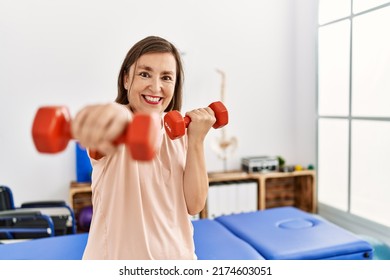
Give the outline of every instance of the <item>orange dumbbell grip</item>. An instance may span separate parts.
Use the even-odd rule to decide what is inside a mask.
[[[33,123],[32,132],[33,141],[37,150],[42,153],[56,153],[64,150],[67,146],[69,141],[72,139],[70,114],[67,108],[62,106],[46,106],[38,109]],[[154,151],[158,128],[159,120],[157,116],[153,116],[146,114],[139,114],[134,116],[133,120],[118,138],[112,142],[116,145],[123,144],[127,145],[134,159],[139,160],[151,160],[154,156]]]

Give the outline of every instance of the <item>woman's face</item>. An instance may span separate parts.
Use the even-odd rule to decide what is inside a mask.
[[[163,113],[166,108],[167,108],[173,97],[175,86],[176,70],[176,62],[174,56],[170,53],[149,53],[141,56],[130,68],[129,74],[125,78],[124,85],[127,90],[128,98],[130,106],[133,112],[137,112],[150,113],[154,112]]]

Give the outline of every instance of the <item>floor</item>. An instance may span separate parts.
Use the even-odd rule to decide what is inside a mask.
[[[373,259],[376,260],[390,260],[390,246],[374,238],[367,236],[361,236],[361,237],[372,245],[374,249],[374,254]]]

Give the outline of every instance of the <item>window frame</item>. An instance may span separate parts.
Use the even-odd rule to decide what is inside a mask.
[[[343,120],[347,120],[348,124],[348,187],[348,192],[347,211],[341,210],[321,202],[318,199],[318,192],[317,190],[318,212],[319,214],[335,223],[356,233],[370,235],[390,244],[390,237],[388,233],[390,232],[390,227],[372,221],[353,214],[351,211],[351,167],[352,161],[351,157],[352,137],[352,124],[354,120],[383,121],[390,122],[390,117],[371,117],[353,116],[352,113],[352,69],[353,34],[354,18],[359,16],[379,10],[390,6],[390,2],[353,14],[353,4],[354,0],[351,0],[351,6],[350,15],[345,17],[340,18],[324,23],[318,24],[317,33],[317,49],[316,66],[317,70],[316,93],[316,111],[317,115],[316,124],[316,165],[318,170],[320,170],[321,166],[319,166],[319,124],[321,120],[332,119]],[[319,82],[320,76],[319,65],[319,32],[321,28],[345,20],[349,20],[350,24],[349,43],[350,41],[349,64],[349,107],[347,116],[331,115],[320,115],[319,108],[320,110]],[[318,181],[318,175],[317,177],[317,188],[320,190],[321,186]]]

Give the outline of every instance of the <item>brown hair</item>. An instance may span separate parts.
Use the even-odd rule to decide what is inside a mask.
[[[180,54],[177,49],[173,44],[162,38],[155,36],[150,36],[141,40],[134,45],[128,52],[123,62],[119,73],[118,80],[118,94],[115,102],[126,105],[129,104],[128,96],[127,95],[127,91],[124,86],[124,79],[129,72],[131,67],[143,54],[150,53],[171,53],[174,57],[176,61],[176,67],[177,69],[176,74],[174,94],[172,99],[165,111],[166,112],[173,110],[177,110],[180,111],[182,104],[183,86],[184,78],[184,74],[183,67]]]

